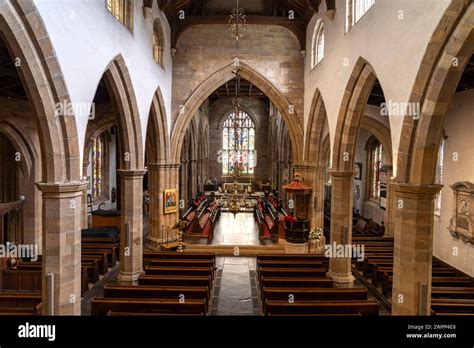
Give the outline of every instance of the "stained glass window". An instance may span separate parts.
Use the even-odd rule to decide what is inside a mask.
[[[222,160],[223,169],[222,170],[223,174],[233,174],[236,167],[241,168],[241,174],[254,174],[256,163],[255,138],[255,125],[253,121],[247,113],[240,111],[237,116],[234,111],[229,115],[224,123],[223,130],[223,144],[222,148],[223,153]]]
[[[103,197],[105,193],[104,186],[105,164],[105,144],[104,137],[105,136],[101,135],[94,139],[93,143],[92,154],[92,194],[94,199],[96,198]]]
[[[370,197],[374,199],[380,199],[380,191],[381,185],[380,174],[382,167],[383,150],[383,146],[378,141],[374,141],[371,148],[371,156],[370,160],[371,166],[370,185]]]
[[[109,12],[120,22],[131,32],[133,32],[133,4],[132,0],[106,0],[106,7]]]
[[[325,38],[325,30],[324,23],[321,19],[315,26],[315,30],[313,34],[312,50],[311,61],[311,68],[313,68],[324,58]]]

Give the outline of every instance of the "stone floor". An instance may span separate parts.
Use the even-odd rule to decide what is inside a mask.
[[[214,245],[260,245],[258,226],[252,213],[240,213],[235,216],[231,213],[223,212],[216,224],[214,230],[214,237],[212,243]]]
[[[256,259],[243,257],[218,257],[216,261],[218,269],[218,273],[216,281],[216,285],[213,296],[212,303],[211,315],[224,316],[247,316],[260,315],[260,310],[257,296],[257,292],[255,279]]]

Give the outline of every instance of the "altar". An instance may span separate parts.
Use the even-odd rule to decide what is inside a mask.
[[[248,193],[251,193],[252,191],[252,184],[250,183],[224,183],[223,186],[224,191],[230,193],[232,193],[233,187],[236,186],[239,193],[242,193],[246,191],[246,189]]]

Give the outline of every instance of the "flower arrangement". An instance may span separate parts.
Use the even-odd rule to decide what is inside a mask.
[[[323,236],[323,231],[322,229],[318,227],[314,227],[314,228],[310,230],[309,235],[309,240],[320,240]]]

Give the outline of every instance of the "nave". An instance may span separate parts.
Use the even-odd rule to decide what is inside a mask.
[[[470,144],[474,132],[473,111],[474,64],[473,3],[465,0],[422,0],[414,2],[370,0],[303,1],[241,1],[240,6],[247,17],[244,34],[229,21],[234,2],[196,1],[133,1],[127,0],[62,2],[34,0],[1,2],[0,8],[0,315],[194,316],[225,315],[375,316],[473,316],[474,158]]]

